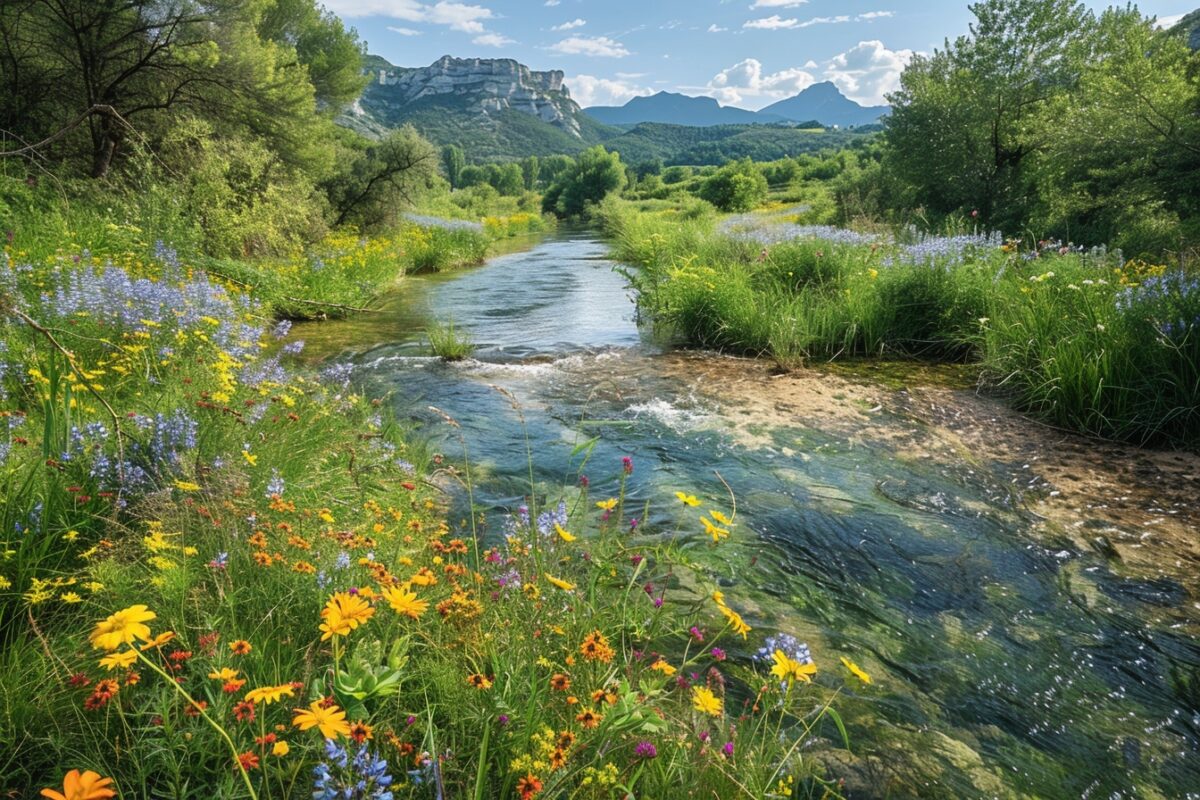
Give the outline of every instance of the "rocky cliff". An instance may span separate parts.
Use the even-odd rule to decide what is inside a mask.
[[[576,138],[582,137],[579,116],[580,108],[571,98],[563,82],[562,71],[534,71],[512,59],[457,58],[444,56],[427,67],[401,68],[374,62],[371,68],[372,81],[354,112],[363,114],[385,106],[397,111],[412,104],[428,105],[429,101],[446,100],[457,109],[485,116],[511,110],[532,116]]]

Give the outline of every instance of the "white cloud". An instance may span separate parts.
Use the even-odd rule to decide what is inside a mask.
[[[632,54],[621,42],[602,36],[596,37],[572,36],[554,44],[549,49],[563,54],[621,58]]]
[[[551,28],[552,31],[566,31],[586,25],[586,20],[579,18],[574,19],[574,20],[557,25]]]
[[[501,47],[516,43],[516,41],[501,34],[491,32],[482,34],[473,38],[472,43],[480,46]]]
[[[810,0],[756,0],[751,7],[752,9],[759,8],[789,8],[807,4]]]
[[[704,88],[706,93],[727,104],[739,104],[747,100],[758,101],[752,104],[759,106],[794,95],[816,82],[816,78],[808,71],[796,68],[787,69],[772,73],[764,73],[761,62],[753,58],[747,58],[714,76]]]
[[[876,19],[889,18],[896,16],[894,11],[872,11],[861,14],[856,17],[856,21],[871,21]]]
[[[573,97],[581,106],[610,105],[622,105],[634,97],[654,94],[652,89],[634,84],[625,80],[615,80],[583,74],[566,78],[565,82]]]
[[[765,29],[769,30],[793,28],[797,26],[799,21],[794,18],[782,18],[777,14],[769,17],[749,20],[743,23],[743,28],[752,29]]]
[[[708,27],[707,32],[712,33],[716,33],[725,31],[729,30],[727,28],[719,26],[714,23]]]
[[[426,7],[426,13],[428,21],[438,24],[444,24],[455,30],[475,34],[480,34],[484,32],[484,27],[480,20],[494,18],[494,14],[490,9],[476,5],[470,5],[454,2],[439,2],[434,5]]]
[[[324,5],[333,12],[348,17],[355,17],[376,15],[411,22],[422,22],[447,26],[453,30],[474,34],[481,34],[485,32],[482,21],[497,18],[492,10],[482,6],[444,0],[431,4],[424,4],[415,0],[325,0]]]
[[[554,7],[560,5],[560,0],[546,0],[544,4],[547,7]]]
[[[420,35],[421,32],[410,28],[391,26],[387,26],[387,30],[403,36],[415,36]]]
[[[1157,18],[1155,25],[1156,29],[1167,29],[1173,27],[1183,19],[1186,14],[1177,14],[1175,15],[1161,16]]]
[[[854,47],[836,56],[825,65],[824,76],[830,80],[849,98],[865,105],[878,105],[886,103],[885,95],[898,89],[900,74],[915,54],[912,50],[890,50],[880,40],[861,41]]]
[[[324,0],[323,5],[331,11],[343,16],[354,17],[376,15],[411,21],[422,21],[424,6],[416,0]]]

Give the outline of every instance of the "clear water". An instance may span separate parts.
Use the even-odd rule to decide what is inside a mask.
[[[677,510],[666,502],[676,488],[723,499],[725,480],[738,496],[739,536],[714,551],[697,538],[695,558],[707,582],[725,584],[759,634],[783,629],[810,643],[822,669],[838,675],[837,655],[849,655],[872,673],[876,684],[864,690],[851,686],[836,702],[850,729],[854,753],[837,752],[834,733],[815,745],[854,797],[1200,797],[1200,611],[1190,589],[1168,578],[1116,575],[1099,555],[1073,548],[1026,509],[1022,493],[1031,487],[1021,464],[983,463],[958,453],[915,449],[913,420],[883,411],[871,423],[805,426],[770,397],[752,407],[724,389],[748,364],[710,354],[676,353],[648,341],[637,326],[631,293],[593,234],[566,233],[466,273],[407,279],[385,312],[296,331],[316,355],[353,359],[371,392],[388,394],[401,417],[412,419],[451,458],[462,450],[431,405],[458,419],[480,482],[478,501],[499,513],[524,503],[529,490],[525,450],[529,441],[541,485],[574,484],[580,459],[571,448],[598,436],[587,471],[597,495],[615,484],[621,455],[634,457],[634,501],[652,500],[651,521],[666,521]],[[452,365],[430,357],[421,331],[430,320],[451,320],[479,345],[474,358]],[[495,387],[502,387],[519,401],[521,416]]]

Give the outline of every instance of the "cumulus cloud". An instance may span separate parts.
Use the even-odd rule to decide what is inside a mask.
[[[569,77],[564,81],[576,102],[585,107],[600,105],[622,105],[634,97],[653,94],[653,89],[638,85],[626,80],[602,78],[590,75],[582,74]]]
[[[485,29],[482,21],[497,18],[492,10],[483,6],[444,0],[429,5],[413,0],[325,0],[323,4],[331,11],[347,17],[371,16],[376,15],[411,22],[422,22],[446,26],[450,29],[472,34],[483,34]]]
[[[739,104],[749,100],[759,106],[794,95],[816,82],[816,78],[808,71],[797,68],[787,69],[772,73],[765,73],[761,62],[753,58],[748,58],[716,74],[705,87],[706,93],[727,104]]]
[[[566,31],[586,25],[586,20],[579,18],[552,27],[551,31]]]
[[[878,105],[886,103],[886,95],[898,89],[900,75],[904,68],[911,60],[914,54],[912,50],[889,50],[880,40],[862,41],[854,47],[836,56],[826,64],[824,74],[849,98],[865,105]]]
[[[577,36],[572,36],[551,45],[549,49],[562,54],[620,58],[631,54],[629,50],[620,42],[604,36],[595,37]]]
[[[768,17],[749,20],[743,23],[743,28],[752,29],[764,29],[768,30],[793,28],[797,26],[799,21],[794,18],[782,18],[777,13]]]
[[[492,32],[482,34],[473,38],[472,43],[480,46],[501,47],[517,43],[512,39],[500,34]]]

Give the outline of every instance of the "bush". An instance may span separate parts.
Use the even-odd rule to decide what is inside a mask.
[[[723,211],[742,212],[751,210],[765,200],[768,192],[767,180],[755,164],[747,159],[731,163],[724,166],[702,184],[699,196]]]

